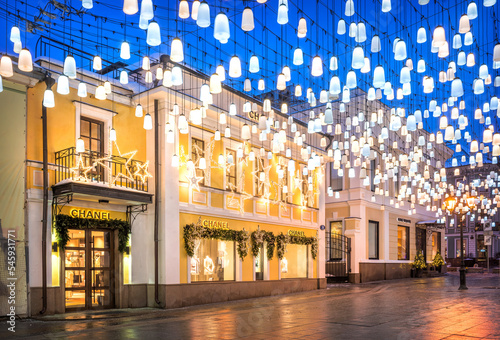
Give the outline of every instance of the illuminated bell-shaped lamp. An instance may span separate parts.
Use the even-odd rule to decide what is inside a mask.
[[[171,81],[173,86],[178,86],[182,85],[183,81],[182,70],[180,67],[176,66],[174,66],[171,71],[172,73]]]
[[[153,19],[154,15],[154,12],[152,0],[142,0],[141,3],[141,9],[140,16],[147,20],[149,20]]]
[[[417,32],[417,43],[419,43],[421,44],[426,42],[427,40],[427,36],[426,31],[424,27],[420,27]]]
[[[132,15],[138,12],[139,8],[138,7],[138,0],[124,0],[123,9],[123,11],[125,14]]]
[[[210,78],[210,87],[209,85],[210,93],[213,94],[217,94],[222,92],[222,87],[219,76],[217,73],[214,73]]]
[[[65,95],[69,94],[70,90],[69,89],[69,82],[68,77],[64,75],[60,75],[58,78],[57,85],[57,92],[60,94]]]
[[[47,88],[44,93],[43,104],[44,107],[48,108],[52,108],[55,106],[54,95],[53,91],[49,88]]]
[[[479,149],[478,142],[477,140],[472,140],[470,146],[470,152],[473,153],[478,152]]]
[[[233,78],[237,78],[241,76],[241,64],[240,60],[237,56],[233,56],[230,61],[229,70],[229,76]]]
[[[401,70],[400,79],[400,83],[403,84],[411,82],[410,70],[408,67],[404,66]]]
[[[341,90],[340,79],[339,80],[338,76],[333,76],[331,79],[330,83],[330,87],[329,90],[331,94],[336,95],[340,94]]]
[[[490,143],[492,142],[493,136],[492,130],[488,129],[485,129],[483,132],[483,143]]]
[[[448,141],[452,141],[453,140],[455,135],[453,126],[449,125],[448,125],[445,130],[444,140]]]
[[[27,48],[23,48],[19,53],[18,66],[19,69],[24,72],[29,72],[33,71],[33,66],[32,57],[30,52]]]
[[[299,84],[295,86],[294,95],[297,97],[301,97],[302,95],[302,86],[301,88],[300,84]]]
[[[340,19],[337,26],[337,33],[338,35],[342,35],[346,33],[346,24],[345,20],[341,19]]]
[[[460,97],[464,95],[463,85],[461,80],[460,78],[456,78],[452,81],[451,88],[451,96],[456,98]]]
[[[142,117],[143,115],[143,110],[141,105],[139,104],[137,104],[135,111],[135,117]]]
[[[434,47],[439,47],[443,45],[446,41],[446,39],[444,27],[440,26],[438,26],[434,29],[432,45]]]
[[[364,57],[364,66],[360,69],[361,73],[369,73],[371,69],[370,66],[370,59],[368,57]]]
[[[144,115],[143,128],[146,130],[151,130],[152,128],[152,118],[150,114],[148,113],[146,113],[145,117]]]
[[[87,87],[85,83],[81,82],[80,82],[78,86],[78,88],[77,95],[82,98],[87,97]]]
[[[227,16],[222,12],[221,12],[216,16],[214,24],[214,38],[220,42],[222,44],[223,44],[227,43],[230,36],[229,22]]]
[[[96,89],[95,94],[95,98],[99,100],[105,100],[106,98],[106,90],[104,86],[105,85],[99,85]]]
[[[406,44],[403,40],[399,40],[395,46],[395,52],[394,56],[395,60],[401,61],[406,59],[407,57]]]
[[[196,21],[197,25],[202,28],[206,28],[210,26],[211,23],[210,18],[210,9],[208,4],[206,1],[202,1],[199,6],[198,11],[198,13]]]
[[[298,25],[297,34],[298,38],[303,38],[306,36],[307,30],[307,25],[306,20],[303,16],[299,21]]]
[[[278,76],[277,81],[277,90],[279,90],[281,91],[286,89],[286,78],[284,74],[282,73],[281,72]]]
[[[469,17],[466,15],[468,14],[465,14],[461,16],[459,23],[459,33],[464,34],[470,31],[470,24]]]
[[[153,20],[149,24],[147,30],[147,37],[146,41],[149,46],[159,46],[161,43],[161,39],[160,28],[157,22]]]
[[[380,65],[379,65],[374,69],[373,82],[373,86],[376,88],[380,88],[384,87],[385,83],[385,73],[384,68]]]
[[[65,59],[63,67],[63,74],[70,78],[71,79],[75,79],[76,77],[76,63],[74,58],[72,55],[68,55]]]
[[[353,89],[357,87],[357,81],[355,72],[351,70],[351,71],[348,72],[346,78],[346,87],[349,89]]]
[[[93,59],[93,69],[97,71],[101,70],[102,68],[102,61],[101,57],[96,55]]]
[[[474,80],[473,85],[474,94],[478,95],[484,93],[484,83],[482,79],[478,78]]]
[[[494,48],[493,53],[493,62],[496,63],[500,63],[500,43],[497,43]]]
[[[264,91],[265,89],[265,83],[264,79],[261,78],[260,80],[259,78],[258,85],[257,89],[260,91]]]
[[[417,71],[418,73],[422,73],[425,72],[426,68],[426,64],[424,59],[420,59],[417,64]]]
[[[172,41],[171,46],[171,50],[170,57],[173,62],[182,62],[184,59],[183,46],[182,41],[178,38],[174,38]]]
[[[301,47],[297,47],[294,51],[293,58],[293,64],[298,66],[303,64],[303,51],[299,48]]]
[[[323,64],[321,59],[319,56],[315,56],[312,61],[311,74],[313,76],[318,77],[316,76],[321,76],[323,73]]]
[[[374,35],[372,38],[371,43],[371,52],[373,53],[377,53],[381,51],[381,43],[380,38],[378,35]]]
[[[364,65],[364,51],[362,47],[358,45],[355,48],[353,51],[352,58],[352,63],[351,65],[353,69],[361,69]]]
[[[192,5],[191,18],[196,21],[198,17],[198,13],[200,4],[200,2],[199,0],[195,0]]]
[[[464,44],[465,46],[469,46],[472,45],[473,41],[473,37],[472,32],[470,32],[470,31],[466,33],[464,37]]]
[[[382,3],[382,12],[386,13],[390,11],[391,9],[391,1],[389,0],[383,0]]]
[[[460,49],[462,47],[462,43],[461,36],[460,34],[455,34],[453,38],[453,49]]]
[[[0,75],[3,77],[12,77],[13,75],[13,70],[12,61],[10,57],[6,55],[3,55],[0,60]]]
[[[255,73],[259,72],[260,69],[259,64],[259,60],[257,56],[253,54],[249,61],[249,72],[251,73]]]
[[[368,91],[367,98],[367,100],[372,101],[376,99],[376,93],[375,88],[371,87],[370,87]]]
[[[242,18],[241,27],[243,31],[251,31],[255,28],[254,21],[254,17],[252,9],[250,7],[246,7],[243,12],[242,14]]]
[[[483,80],[488,78],[488,68],[486,64],[482,64],[479,69],[479,78],[483,79]]]
[[[128,42],[124,41],[125,42],[122,42],[120,50],[120,58],[126,60],[128,60],[130,57],[130,46]]]
[[[350,16],[354,15],[355,11],[354,7],[354,3],[353,0],[347,0],[346,2],[345,11],[345,15],[349,17]]]
[[[10,36],[10,41],[14,43],[19,42],[20,42],[20,31],[19,27],[15,26],[14,25],[11,29]]]
[[[249,140],[251,137],[251,132],[250,127],[249,125],[245,123],[242,127],[241,134],[241,138],[245,140]]]
[[[497,0],[484,0],[484,4],[483,2],[484,7],[490,7],[496,4]]]
[[[468,16],[470,20],[476,19],[478,15],[477,5],[476,4],[473,0],[472,2],[470,2],[467,8],[467,16]]]
[[[359,22],[356,28],[355,42],[360,43],[365,42],[367,38],[366,33],[366,27],[364,23],[363,22]]]
[[[286,4],[285,3],[281,3],[279,6],[278,10],[277,19],[278,24],[283,25],[285,25],[287,22],[288,24],[288,8]]]
[[[416,119],[414,115],[409,115],[407,119],[406,126],[408,131],[416,131],[417,128],[416,123]]]
[[[179,4],[179,18],[184,19],[190,18],[188,17],[190,16],[189,9],[189,5],[187,0],[181,0]]]

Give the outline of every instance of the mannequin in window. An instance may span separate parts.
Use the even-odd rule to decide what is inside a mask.
[[[191,260],[191,274],[193,275],[197,275],[199,274],[200,260],[197,255],[194,255]]]
[[[281,272],[283,273],[287,273],[288,271],[288,263],[286,258],[283,258],[281,261]]]
[[[204,275],[209,276],[209,280],[211,281],[214,270],[214,264],[212,259],[207,255],[204,260]]]

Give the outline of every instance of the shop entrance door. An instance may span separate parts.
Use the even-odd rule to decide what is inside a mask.
[[[264,278],[264,265],[263,267],[264,261],[264,254],[263,247],[260,247],[259,250],[257,257],[255,257],[255,279],[258,280],[263,280]]]
[[[113,244],[113,231],[97,229],[70,229],[69,234],[70,238],[65,249],[65,302],[66,310],[101,309],[114,307],[114,291]]]

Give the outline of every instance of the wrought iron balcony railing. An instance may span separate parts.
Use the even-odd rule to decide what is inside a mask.
[[[109,155],[94,151],[76,152],[75,146],[55,152],[55,162],[57,169],[55,176],[55,183],[59,183],[65,180],[69,180],[87,183],[98,183],[108,185],[111,187],[117,187],[131,189],[146,192],[148,191],[148,178],[152,177],[148,171],[148,162],[142,162],[129,158],[122,157],[114,155]]]

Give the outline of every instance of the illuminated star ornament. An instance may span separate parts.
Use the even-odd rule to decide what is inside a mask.
[[[81,156],[77,156],[78,160],[77,161],[77,166],[73,168],[70,168],[70,170],[74,175],[74,180],[77,181],[89,182],[91,178],[88,178],[88,172],[92,170],[94,166],[85,166],[84,160]]]
[[[193,171],[192,175],[184,177],[187,179],[190,190],[193,190],[200,191],[199,183],[205,178],[203,177],[199,177],[195,175],[197,174]]]
[[[139,177],[144,184],[147,178],[151,178],[153,177],[148,171],[149,161],[146,161],[144,164],[136,163],[137,168],[135,172],[134,173],[134,177]]]

